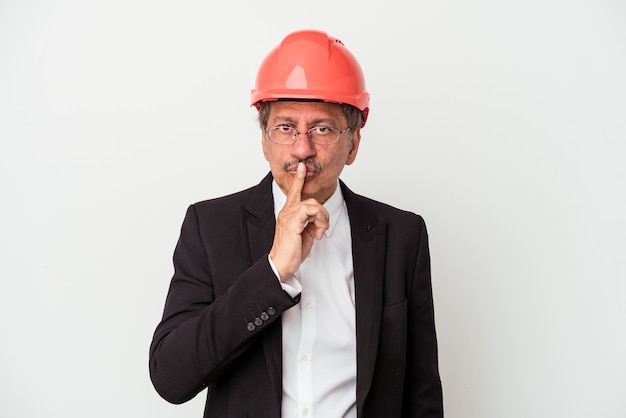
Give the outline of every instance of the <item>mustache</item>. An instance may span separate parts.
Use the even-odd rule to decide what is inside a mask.
[[[323,169],[322,165],[319,163],[311,159],[306,159],[304,160],[294,160],[286,162],[282,165],[283,170],[287,171],[291,168],[298,165],[298,163],[302,162],[306,165],[311,167],[317,170],[318,171],[322,171]]]

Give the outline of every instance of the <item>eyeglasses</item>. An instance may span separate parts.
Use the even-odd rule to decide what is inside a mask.
[[[332,144],[338,140],[341,134],[346,132],[351,129],[349,128],[342,130],[323,125],[315,126],[305,132],[300,132],[291,126],[287,125],[280,125],[271,128],[265,131],[271,141],[278,144],[285,145],[296,143],[299,134],[306,134],[308,139],[315,144],[324,145]]]

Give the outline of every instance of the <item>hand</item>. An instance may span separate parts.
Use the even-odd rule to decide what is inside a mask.
[[[270,251],[270,256],[279,273],[281,282],[285,280],[298,269],[304,259],[309,255],[315,239],[321,240],[329,226],[329,213],[318,201],[312,198],[302,201],[302,192],[306,175],[306,165],[300,161],[297,168],[292,187],[287,196],[286,203],[277,216],[276,227],[273,245]]]

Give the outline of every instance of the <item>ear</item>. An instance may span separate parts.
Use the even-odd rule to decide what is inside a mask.
[[[361,138],[360,131],[360,127],[354,131],[350,140],[351,148],[347,156],[345,164],[350,165],[355,161],[360,143]]]

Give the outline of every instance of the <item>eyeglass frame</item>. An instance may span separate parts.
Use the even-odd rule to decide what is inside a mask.
[[[306,134],[308,140],[315,144],[320,145],[329,145],[337,142],[342,134],[352,129],[349,127],[345,129],[337,131],[337,138],[331,142],[320,143],[313,140],[311,132],[315,129],[320,127],[322,125],[312,126],[309,130],[302,132],[296,130],[293,126],[289,126],[293,131],[293,141],[286,143],[277,142],[271,138],[270,130],[274,130],[281,127],[286,125],[278,125],[265,130],[263,131],[267,136],[269,140],[278,145],[291,145],[297,142],[298,137],[302,134]],[[337,129],[330,126],[323,125],[326,127],[332,129]]]

